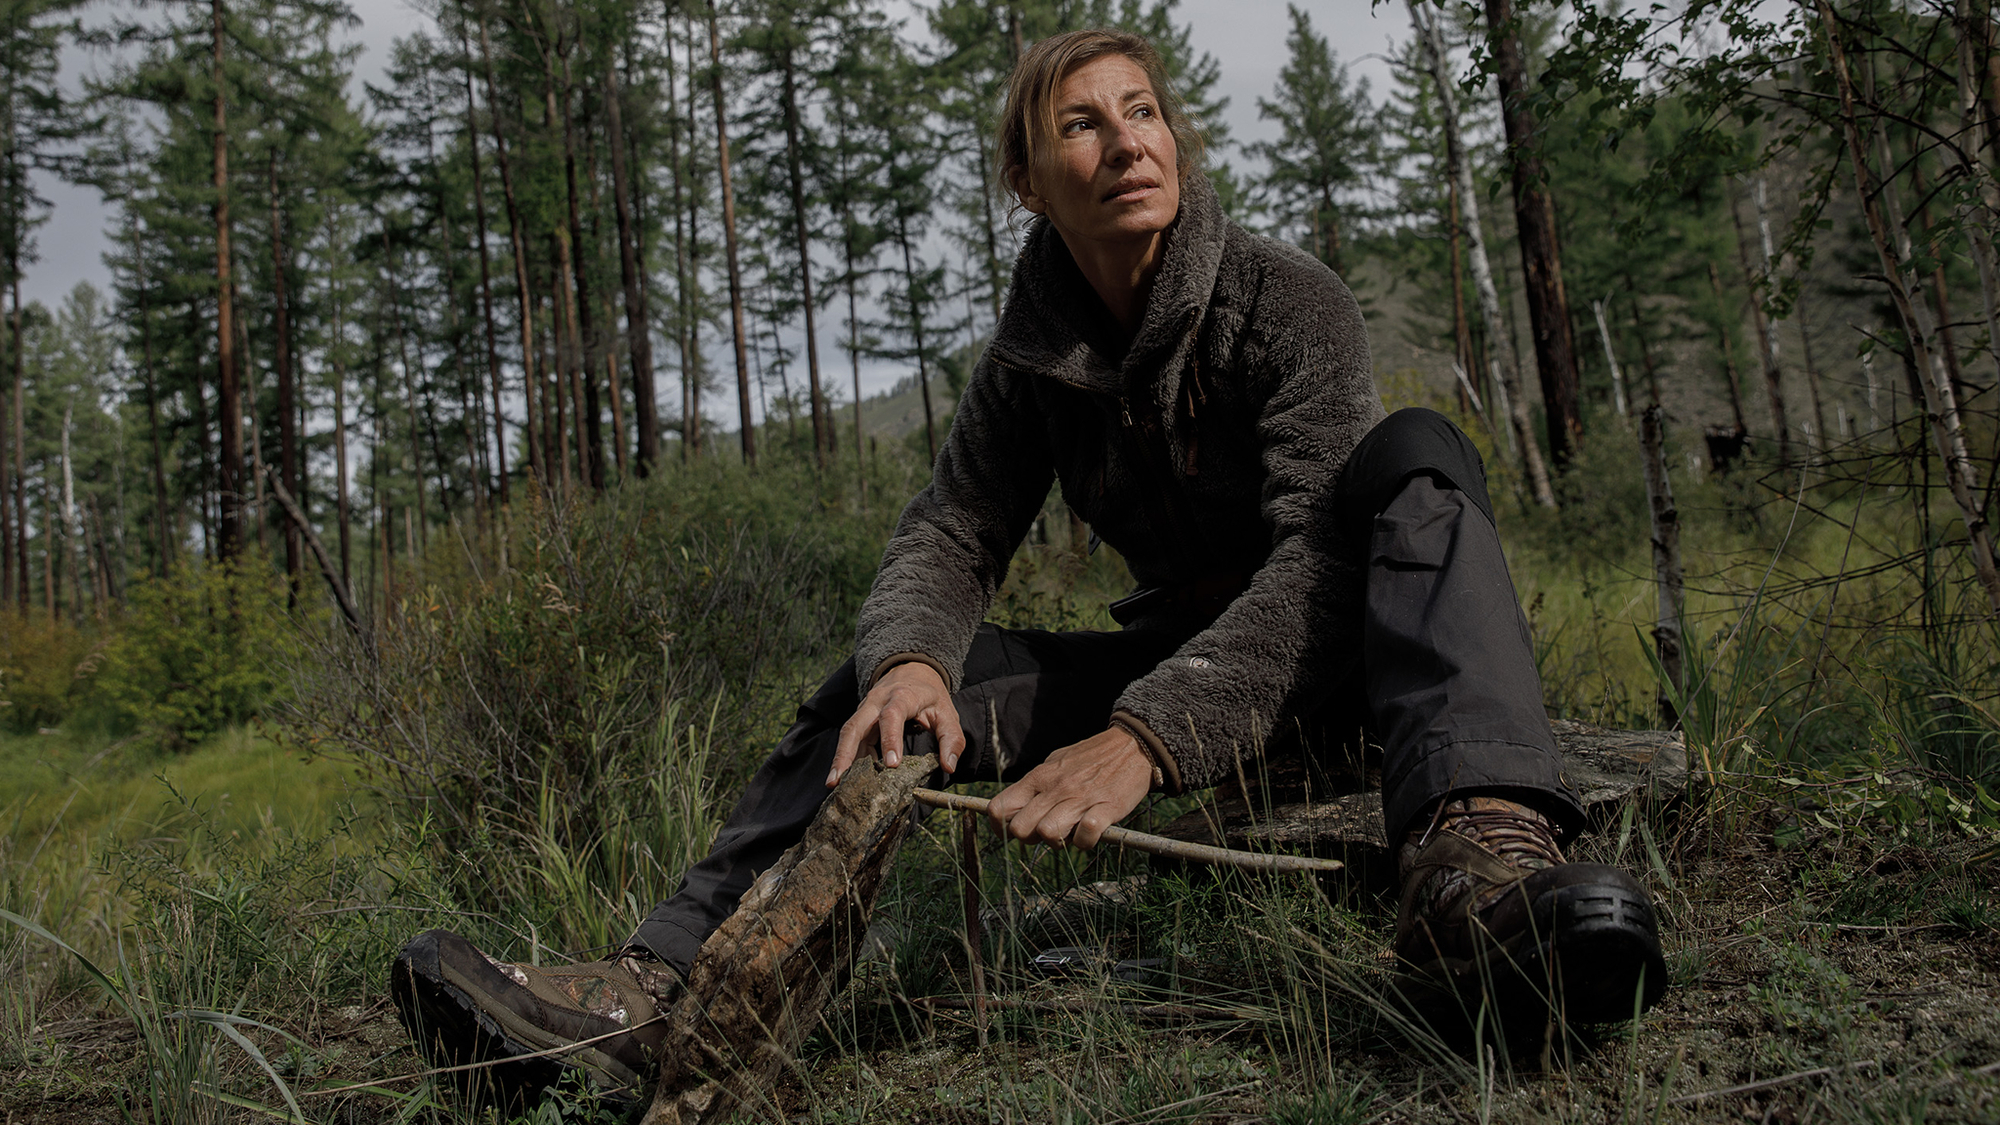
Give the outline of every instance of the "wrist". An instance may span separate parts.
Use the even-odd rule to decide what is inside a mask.
[[[1162,791],[1166,782],[1165,773],[1144,738],[1128,724],[1114,717],[1110,724],[1110,729],[1120,733],[1127,739],[1131,747],[1146,764],[1150,772],[1149,791]]]

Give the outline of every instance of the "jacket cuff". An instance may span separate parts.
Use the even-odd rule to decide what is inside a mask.
[[[948,693],[955,692],[952,675],[941,662],[925,654],[914,652],[904,652],[891,655],[879,662],[869,676],[861,691],[864,695],[878,682],[882,676],[896,666],[908,663],[921,663],[935,670],[946,686]]]
[[[1185,790],[1177,764],[1163,742],[1144,721],[1128,711],[1120,709],[1112,714],[1110,722],[1134,735],[1162,778],[1161,789],[1169,795],[1181,795]]]

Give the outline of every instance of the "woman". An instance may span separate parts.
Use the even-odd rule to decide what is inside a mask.
[[[1502,556],[1476,451],[1441,415],[1413,409],[1385,419],[1372,380],[1361,315],[1346,287],[1316,259],[1228,222],[1200,170],[1201,147],[1148,44],[1133,35],[1087,30],[1042,41],[1024,56],[1011,79],[998,152],[1003,182],[1033,219],[997,331],[967,386],[930,483],[906,508],[860,616],[855,654],[804,707],[702,860],[615,960],[553,970],[495,964],[457,937],[433,931],[410,944],[393,975],[406,1021],[421,1013],[450,1057],[510,1055],[610,1034],[572,1059],[604,1090],[637,1086],[660,1029],[641,1025],[755,878],[806,831],[826,792],[863,752],[899,764],[911,723],[953,776],[1012,781],[991,804],[994,828],[1022,841],[1088,848],[1152,792],[1216,785],[1277,732],[1369,728],[1382,745],[1386,823],[1406,840],[1395,949],[1414,979],[1446,993],[1490,985],[1516,1006],[1553,982],[1571,1020],[1615,1019],[1656,998],[1665,981],[1650,901],[1635,880],[1611,867],[1563,863],[1558,840],[1583,825],[1582,809],[1559,770],[1527,636]],[[980,624],[1053,480],[1068,504],[1125,557],[1144,589],[1115,608],[1122,632],[1056,634]]]

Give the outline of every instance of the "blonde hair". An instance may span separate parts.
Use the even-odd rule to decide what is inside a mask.
[[[1206,143],[1172,86],[1160,56],[1147,39],[1138,35],[1110,29],[1090,29],[1063,33],[1037,42],[1022,56],[1010,76],[998,130],[994,171],[1001,188],[1020,203],[1014,180],[1015,172],[1029,169],[1053,146],[1057,133],[1055,104],[1061,82],[1082,65],[1106,56],[1125,56],[1146,73],[1158,103],[1158,111],[1174,137],[1177,149],[1177,172],[1182,182],[1201,165]]]

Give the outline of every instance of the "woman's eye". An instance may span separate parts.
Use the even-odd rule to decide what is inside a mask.
[[[1136,108],[1133,114],[1133,117],[1151,119],[1154,115],[1153,109],[1147,106],[1141,106]]]
[[[1087,119],[1076,119],[1064,124],[1062,131],[1064,135],[1076,135],[1090,127]]]

